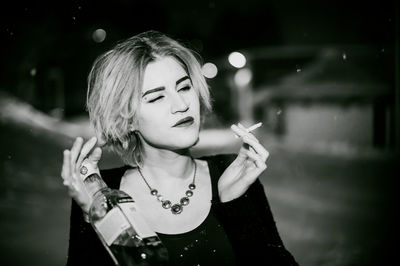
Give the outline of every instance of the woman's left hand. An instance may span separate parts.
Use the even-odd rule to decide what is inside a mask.
[[[243,140],[243,144],[236,159],[231,164],[224,172],[220,178],[218,184],[219,194],[221,202],[227,202],[237,198],[244,194],[252,183],[253,184],[258,177],[267,167],[265,163],[269,155],[268,151],[261,145],[255,136],[247,131],[244,127],[239,124],[241,126],[232,125],[231,128],[235,133],[238,136]]]

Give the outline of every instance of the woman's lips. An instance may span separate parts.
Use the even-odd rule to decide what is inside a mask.
[[[175,127],[184,127],[192,125],[194,122],[194,118],[189,116],[190,117],[186,117],[180,120],[172,126]]]

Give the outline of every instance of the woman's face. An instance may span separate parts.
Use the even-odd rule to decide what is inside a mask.
[[[143,86],[141,96],[141,102],[138,115],[138,130],[144,141],[148,144],[154,147],[171,150],[178,150],[188,148],[194,145],[198,140],[200,124],[200,108],[199,97],[196,91],[193,87],[189,76],[177,61],[172,57],[163,57],[153,62],[149,63],[145,69],[143,80]]]

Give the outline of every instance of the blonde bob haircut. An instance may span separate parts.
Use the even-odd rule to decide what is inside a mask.
[[[144,71],[149,63],[163,57],[173,57],[183,68],[191,79],[193,86],[199,96],[201,105],[201,112],[210,111],[211,107],[209,89],[205,79],[201,72],[200,57],[194,52],[166,35],[156,31],[148,31],[134,36],[119,43],[96,59],[88,76],[87,107],[90,119],[100,143],[110,146],[122,159],[126,163],[130,165],[141,165],[142,160],[140,139],[134,129],[138,107],[140,102]]]

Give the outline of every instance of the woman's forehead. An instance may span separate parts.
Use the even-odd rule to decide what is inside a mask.
[[[178,80],[188,75],[185,70],[181,65],[175,58],[169,56],[167,57],[162,57],[148,64],[145,69],[143,79],[143,90],[147,90],[155,87],[164,86],[171,84],[175,84]]]

